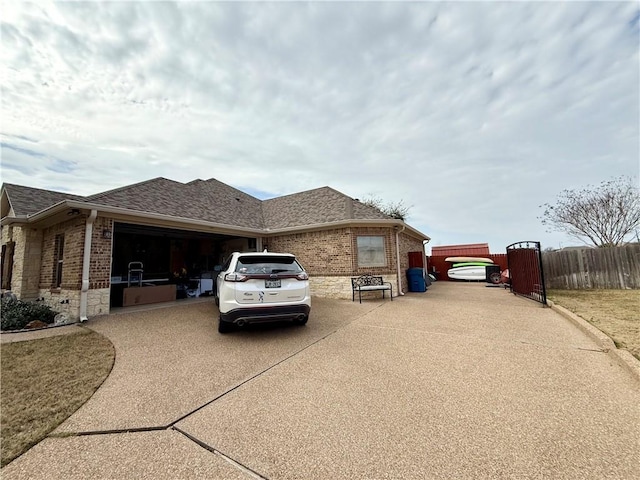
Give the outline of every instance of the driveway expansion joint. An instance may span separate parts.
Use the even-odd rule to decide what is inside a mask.
[[[139,427],[119,429],[89,431],[73,432],[68,432],[52,433],[47,436],[50,438],[58,438],[77,437],[84,436],[103,435],[146,432],[163,431],[171,427],[171,425],[164,425],[166,426]]]
[[[252,477],[259,480],[269,480],[267,476],[262,475],[254,470],[220,451],[214,447],[211,446],[177,427],[173,426],[172,429],[183,435],[206,450],[219,456],[232,465]]]
[[[203,409],[232,392],[236,390],[267,372],[296,356],[304,351],[329,337],[336,333],[339,330],[335,330],[320,338],[282,359],[259,372],[237,384],[214,398],[170,423],[167,427],[172,427],[183,420]]]

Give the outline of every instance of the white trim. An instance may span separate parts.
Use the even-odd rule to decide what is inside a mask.
[[[92,236],[93,228],[93,223],[97,216],[97,210],[93,209],[86,220],[84,245],[82,274],[82,284],[80,296],[80,310],[79,314],[81,323],[88,320],[87,313],[88,294],[89,286],[89,277],[91,253]]]

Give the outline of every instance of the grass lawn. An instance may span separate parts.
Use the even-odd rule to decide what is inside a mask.
[[[2,344],[0,351],[1,362],[0,366],[1,374],[0,392],[1,408],[1,467],[5,465],[40,441],[88,400],[109,374],[113,365],[115,354],[113,346],[106,338],[89,330],[81,333],[60,335],[36,340]]]
[[[619,348],[625,348],[637,358],[640,359],[640,291],[636,290],[551,290],[546,293],[552,301],[580,316],[609,336]]]

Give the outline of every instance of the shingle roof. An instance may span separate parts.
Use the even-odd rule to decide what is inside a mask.
[[[324,187],[316,189],[262,201],[262,207],[265,224],[269,229],[275,229],[319,224],[352,219],[386,219],[390,218],[378,210],[363,204],[329,187]]]
[[[163,178],[157,178],[147,181],[87,197],[88,202],[150,213],[156,213],[179,217],[202,220],[229,225],[260,229],[264,228],[260,205],[260,200],[214,179],[193,181],[186,184]]]
[[[79,201],[84,201],[83,197],[67,193],[40,189],[12,184],[3,184],[3,187],[7,194],[15,215],[18,216],[24,216],[34,214],[67,199]]]
[[[147,213],[161,214],[253,229],[270,230],[291,227],[299,227],[353,219],[387,219],[391,218],[374,208],[363,204],[329,187],[325,187],[262,201],[215,179],[193,181],[186,184],[161,177],[86,197],[8,184],[3,184],[16,215],[34,214],[63,200],[67,199]]]

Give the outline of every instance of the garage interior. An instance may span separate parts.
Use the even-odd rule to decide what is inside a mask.
[[[115,223],[113,233],[110,304],[111,308],[155,303],[211,295],[215,288],[215,279],[220,266],[228,255],[235,251],[256,251],[257,239],[237,236],[123,223]]]

